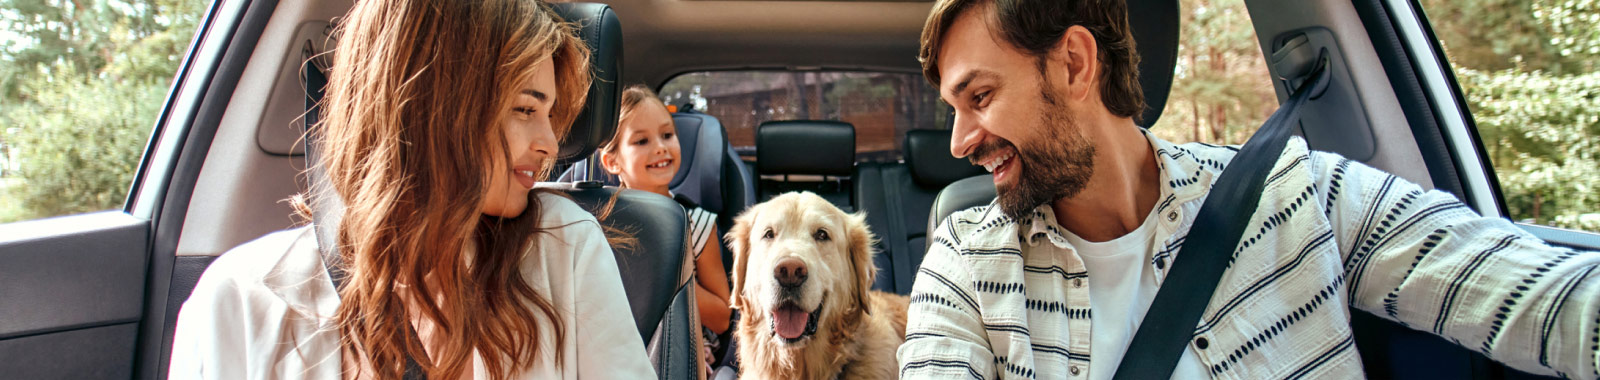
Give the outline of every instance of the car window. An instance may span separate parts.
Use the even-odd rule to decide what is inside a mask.
[[[769,121],[810,119],[845,121],[856,127],[857,161],[896,161],[902,159],[901,146],[906,130],[947,128],[948,106],[939,101],[937,93],[920,74],[847,71],[761,71],[747,70],[694,72],[675,76],[658,91],[664,102],[681,110],[691,108],[718,118],[727,130],[731,145],[744,156],[752,156],[755,150],[755,131],[761,123]]]
[[[81,7],[80,2],[54,1],[0,1],[0,92],[0,223],[121,208],[152,128],[168,94],[174,74],[184,56],[208,1],[119,1]]]
[[[1160,117],[1150,129],[1150,133],[1177,144],[1188,142],[1228,145],[1244,144],[1278,107],[1277,96],[1272,88],[1272,73],[1267,72],[1266,59],[1262,59],[1261,50],[1243,0],[1181,0],[1182,15],[1179,19],[1178,63],[1173,71],[1173,87]]]
[[[1179,50],[1170,94],[1159,120],[1149,130],[1157,136],[1175,143],[1198,142],[1226,145],[1243,144],[1277,108],[1275,91],[1253,27],[1243,0],[1181,0],[1181,9]]]
[[[1452,67],[1498,180],[1510,217],[1520,222],[1595,232],[1600,232],[1600,165],[1600,96],[1600,49],[1600,3],[1589,1],[1547,0],[1421,0],[1422,8]]]

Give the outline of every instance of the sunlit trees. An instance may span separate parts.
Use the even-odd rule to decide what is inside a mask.
[[[170,0],[0,0],[0,22],[9,33],[0,37],[0,143],[4,145],[18,169],[0,178],[0,222],[116,208],[122,204],[157,114],[168,93],[173,75],[191,40],[206,2]]]

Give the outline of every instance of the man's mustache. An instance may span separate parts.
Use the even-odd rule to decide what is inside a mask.
[[[976,147],[968,157],[969,162],[976,166],[983,166],[981,161],[990,157],[993,152],[1004,149],[1009,147],[1014,148],[1014,144],[1002,138],[995,138],[997,139],[982,143]]]

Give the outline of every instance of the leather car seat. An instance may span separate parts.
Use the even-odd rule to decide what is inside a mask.
[[[759,200],[764,201],[782,193],[797,191],[809,191],[815,193],[841,209],[850,212],[854,210],[850,182],[855,159],[855,127],[847,122],[815,120],[768,121],[757,128],[757,171],[759,176],[778,176],[778,179],[763,178],[758,181],[757,190]]]
[[[869,226],[879,238],[879,254],[873,258],[879,270],[873,289],[908,295],[926,249],[927,221],[936,196],[947,185],[961,179],[984,174],[984,170],[964,159],[957,159],[949,153],[951,130],[918,129],[907,131],[903,144],[904,162],[858,163],[855,170],[855,204],[858,211],[865,212]]]

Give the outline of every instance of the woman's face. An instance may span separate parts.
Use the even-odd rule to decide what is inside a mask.
[[[679,168],[680,147],[672,117],[661,104],[646,100],[619,123],[619,144],[614,153],[602,155],[602,162],[607,171],[618,176],[626,187],[665,194],[669,185]]]
[[[531,81],[523,84],[513,98],[509,109],[501,111],[508,113],[504,119],[503,130],[505,145],[509,150],[506,155],[498,155],[489,166],[491,179],[483,205],[482,214],[509,218],[521,215],[526,208],[528,194],[538,180],[537,176],[544,163],[560,150],[552,128],[550,112],[557,99],[557,90],[552,60],[548,59],[536,67],[537,73]],[[510,157],[509,165],[500,157]]]

